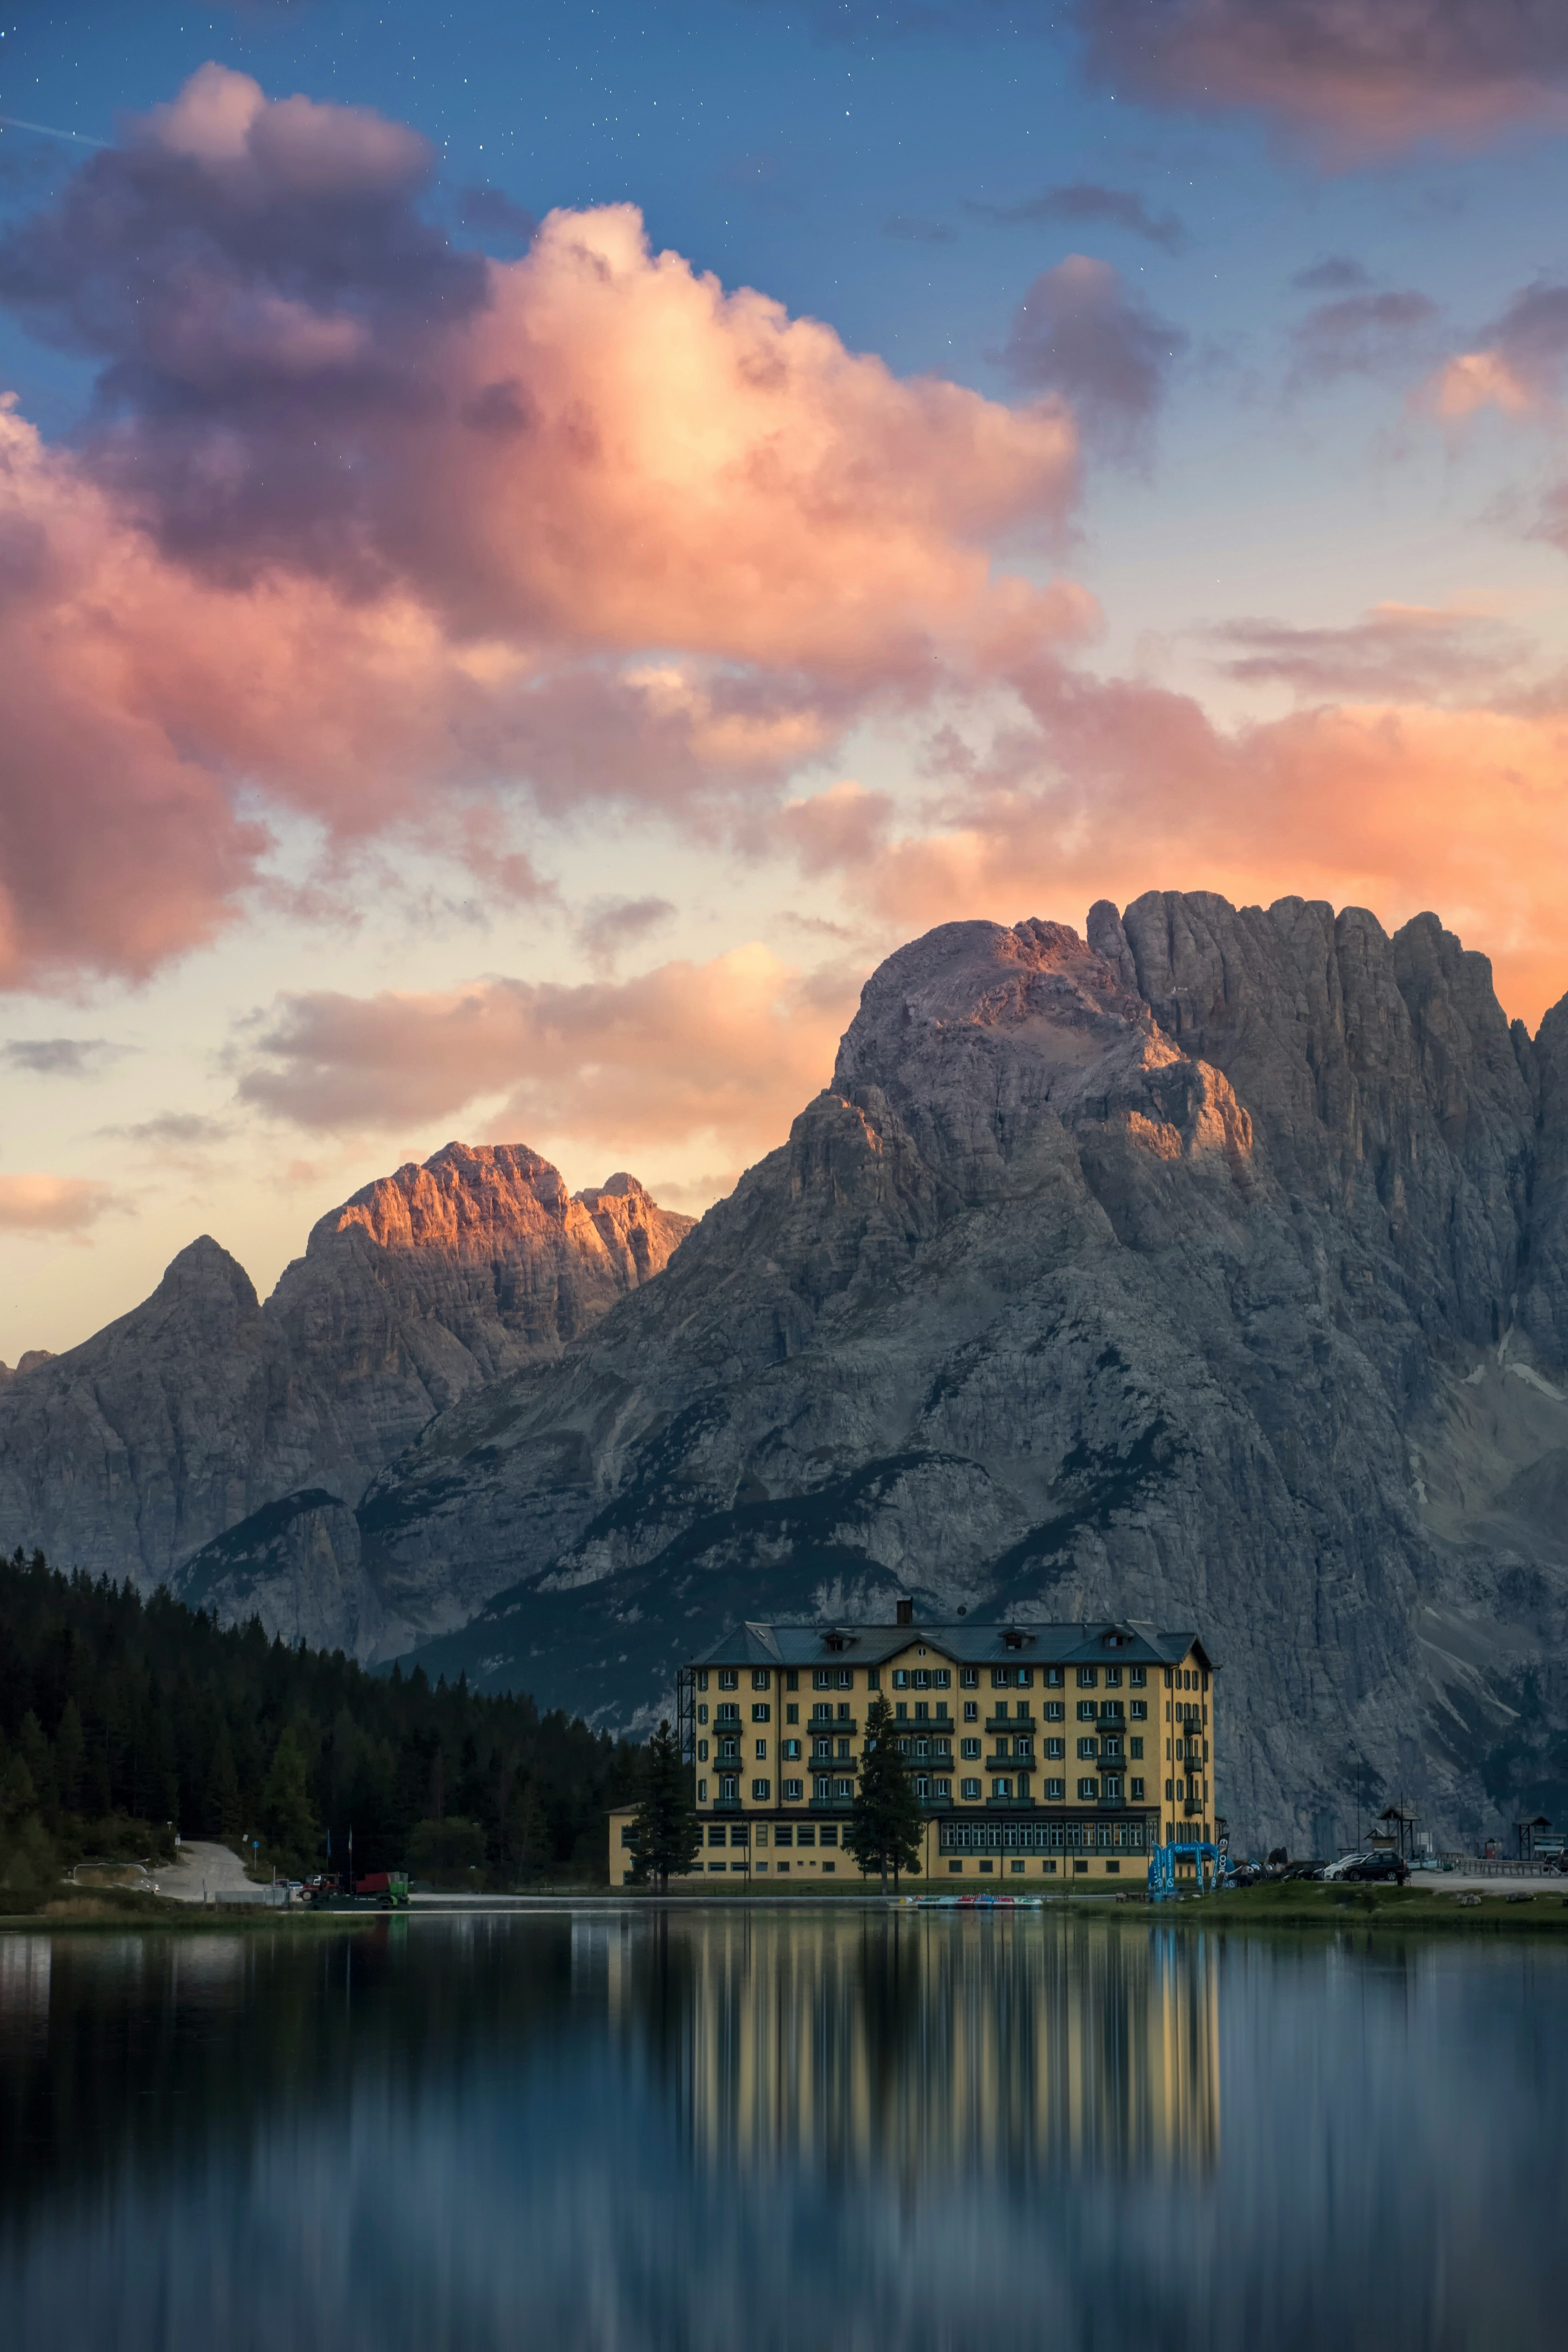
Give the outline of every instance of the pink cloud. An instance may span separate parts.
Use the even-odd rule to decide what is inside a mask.
[[[846,883],[860,903],[907,932],[957,915],[1014,919],[1029,911],[1061,915],[1102,895],[1124,901],[1149,888],[1212,888],[1240,903],[1295,894],[1366,905],[1392,925],[1427,907],[1493,961],[1504,1005],[1532,1024],[1568,986],[1561,914],[1568,879],[1568,713],[1556,706],[1514,709],[1373,703],[1321,707],[1226,734],[1190,698],[1134,683],[1094,681],[1051,664],[1018,680],[1030,719],[998,742],[990,760],[956,766],[950,792],[928,825],[843,862]]]
[[[1304,140],[1330,163],[1348,165],[1426,142],[1470,150],[1519,125],[1560,126],[1568,117],[1568,19],[1541,0],[1079,0],[1092,69],[1121,90],[1152,102],[1204,110],[1238,108],[1257,111]]]
[[[805,975],[753,944],[701,964],[675,961],[629,979],[569,986],[494,978],[440,993],[384,992],[366,999],[322,992],[282,997],[247,1047],[238,1093],[260,1111],[313,1130],[405,1129],[455,1115],[483,1097],[506,1097],[488,1122],[499,1134],[563,1137],[584,1146],[647,1154],[706,1139],[722,1147],[733,1170],[781,1140],[799,1107],[826,1084],[863,974],[838,970]]]
[[[86,1180],[39,1173],[0,1174],[0,1231],[37,1234],[64,1234],[79,1237],[116,1202],[110,1187]]]
[[[76,452],[48,451],[14,412],[0,420],[0,499],[8,593],[0,620],[0,728],[16,754],[0,820],[0,978],[13,982],[86,966],[142,975],[228,920],[268,845],[258,808],[293,807],[349,845],[393,826],[491,843],[475,797],[514,789],[546,810],[598,799],[692,811],[767,799],[868,712],[981,687],[1035,649],[1090,625],[1090,599],[997,572],[994,542],[1058,532],[1076,489],[1076,434],[1059,402],[1010,408],[934,378],[904,382],[821,325],[650,249],[633,207],[551,215],[516,262],[455,253],[417,211],[433,163],[425,142],[366,111],[266,99],[256,82],[214,65],[79,171],[54,205],[0,240],[0,294],[35,330],[101,362],[97,415]]]

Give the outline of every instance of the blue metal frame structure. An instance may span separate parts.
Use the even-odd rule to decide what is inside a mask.
[[[1150,1900],[1173,1899],[1177,1892],[1176,1864],[1179,1857],[1194,1862],[1201,1887],[1204,1859],[1211,1859],[1214,1864],[1214,1883],[1217,1886],[1228,1868],[1228,1853],[1215,1843],[1197,1842],[1154,1846],[1151,1853],[1148,1874],[1148,1889]]]

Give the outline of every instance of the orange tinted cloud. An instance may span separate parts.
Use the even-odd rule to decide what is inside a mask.
[[[574,986],[493,979],[441,993],[383,992],[366,999],[322,992],[282,997],[256,1039],[239,1082],[240,1096],[260,1110],[310,1129],[399,1129],[456,1115],[478,1098],[505,1094],[506,1104],[488,1120],[496,1133],[567,1139],[580,1146],[638,1154],[699,1143],[721,1154],[733,1171],[780,1141],[798,1108],[830,1079],[837,1040],[854,1008],[859,975],[832,971],[805,977],[759,945],[745,946],[703,964],[675,961],[623,982],[599,981]]]
[[[269,806],[303,810],[342,843],[397,824],[489,851],[472,796],[515,787],[546,809],[621,799],[668,810],[766,796],[868,712],[973,687],[1092,618],[1089,599],[996,571],[992,541],[1058,530],[1076,489],[1076,436],[1058,403],[1011,408],[932,378],[905,383],[818,324],[650,249],[633,207],[552,215],[520,261],[454,254],[416,212],[432,164],[425,142],[366,111],[268,100],[251,79],[213,66],[77,174],[57,204],[0,241],[0,291],[39,331],[99,353],[111,416],[71,454],[46,449],[13,409],[0,418],[0,509],[9,591],[0,618],[0,731],[9,755],[0,821],[0,982],[90,967],[140,974],[213,934],[258,873]]]
[[[0,1174],[0,1231],[42,1234],[68,1234],[79,1237],[115,1202],[110,1187],[86,1180],[40,1173]]]
[[[887,922],[907,932],[953,916],[1040,913],[1066,919],[1101,894],[1123,902],[1149,888],[1214,888],[1239,904],[1295,894],[1368,906],[1391,926],[1428,907],[1493,962],[1504,1006],[1531,1024],[1568,989],[1568,953],[1560,910],[1568,896],[1568,712],[1380,705],[1325,707],[1225,734],[1188,698],[1134,684],[1097,682],[1054,669],[1026,682],[1034,725],[1005,740],[994,760],[959,776],[933,824],[844,866],[848,886]]]

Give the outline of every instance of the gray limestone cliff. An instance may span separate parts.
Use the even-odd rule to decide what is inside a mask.
[[[1060,1620],[1113,1613],[1198,1624],[1222,1658],[1226,1810],[1251,1833],[1326,1836],[1361,1784],[1407,1796],[1448,1835],[1506,1817],[1510,1790],[1552,1770],[1568,1638],[1568,1008],[1531,1040],[1503,1019],[1486,963],[1425,915],[1390,939],[1368,913],[1294,900],[1238,911],[1214,896],[1150,894],[1124,911],[1097,906],[1087,941],[1050,922],[948,924],[895,954],[868,982],[829,1087],[690,1237],[660,1282],[627,1297],[581,1339],[460,1397],[365,1494],[342,1540],[319,1528],[314,1569],[282,1538],[255,1566],[277,1622],[323,1572],[353,1582],[382,1653],[424,1640],[424,1661],[625,1722],[664,1695],[693,1630],[742,1615],[886,1613],[900,1589],[924,1606]]]
[[[79,1347],[55,1357],[29,1356],[0,1388],[0,1534],[42,1549],[58,1562],[156,1584],[205,1545],[265,1513],[267,1527],[321,1515],[344,1531],[366,1483],[409,1445],[430,1417],[476,1386],[559,1349],[666,1261],[692,1222],[660,1210],[632,1177],[616,1175],[601,1190],[570,1197],[556,1169],[524,1148],[449,1145],[422,1167],[406,1165],[321,1219],[264,1305],[238,1264],[207,1236],[180,1253],[150,1299]]]
[[[440,1179],[326,1222],[265,1309],[210,1243],[170,1270],[210,1300],[212,1399],[186,1431],[194,1340],[174,1297],[141,1310],[161,1459],[181,1458],[183,1488],[145,1479],[146,1509],[198,1543],[200,1509],[219,1523],[175,1579],[191,1598],[378,1659],[402,1654],[614,1723],[647,1721],[692,1643],[738,1617],[885,1614],[906,1590],[921,1608],[1053,1620],[1121,1615],[1197,1624],[1222,1661],[1218,1785],[1243,1834],[1319,1843],[1351,1829],[1357,1789],[1408,1797],[1442,1837],[1504,1828],[1521,1803],[1568,1803],[1568,1001],[1530,1039],[1498,1007],[1487,962],[1424,915],[1390,938],[1368,913],[1292,899],[1240,911],[1209,894],[1154,894],[1091,913],[1087,941],[1052,922],[948,924],[896,953],[868,982],[830,1085],[648,1283],[624,1192],[582,1202],[621,1286],[606,1312],[574,1319],[531,1273],[496,1338],[478,1270],[413,1331],[378,1279],[393,1231],[447,1218]],[[277,1385],[318,1348],[339,1364],[334,1444],[363,1485],[316,1476],[313,1391],[280,1406]],[[24,1397],[65,1417],[83,1382],[68,1357],[18,1376],[0,1394],[5,1444]],[[48,1458],[96,1494],[111,1474],[107,1451],[62,1418]]]

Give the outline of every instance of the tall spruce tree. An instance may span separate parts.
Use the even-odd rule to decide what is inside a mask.
[[[901,1870],[919,1874],[924,1819],[897,1741],[892,1716],[887,1701],[879,1695],[868,1712],[866,1748],[859,1764],[859,1781],[846,1843],[862,1872],[879,1871],[882,1893],[887,1894],[889,1867],[896,1880]]]
[[[663,1719],[647,1747],[641,1800],[631,1825],[630,1846],[636,1856],[637,1875],[654,1877],[661,1894],[667,1891],[668,1875],[685,1872],[701,1847],[701,1828],[695,1816],[689,1787],[689,1775],[668,1719]]]

